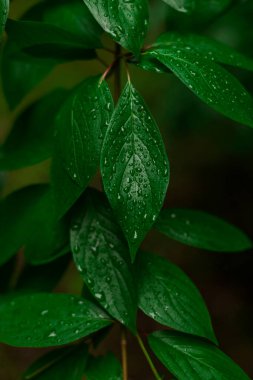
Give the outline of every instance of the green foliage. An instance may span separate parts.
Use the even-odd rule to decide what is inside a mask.
[[[1,69],[4,94],[11,109],[11,128],[0,150],[0,169],[6,171],[25,169],[39,163],[46,170],[43,161],[51,162],[48,183],[42,185],[40,180],[25,182],[0,201],[0,342],[15,347],[43,348],[65,346],[45,353],[23,373],[23,380],[82,380],[83,376],[88,380],[128,380],[126,332],[130,332],[139,344],[156,380],[162,380],[142,340],[137,318],[144,314],[165,327],[164,331],[154,331],[148,339],[152,351],[172,375],[179,380],[245,380],[250,378],[218,348],[218,343],[205,302],[197,288],[181,269],[168,260],[140,249],[141,244],[150,244],[147,235],[153,228],[185,245],[216,252],[237,252],[252,249],[252,242],[241,230],[215,216],[199,211],[187,209],[163,208],[171,175],[166,144],[146,102],[136,88],[130,67],[137,67],[155,74],[175,76],[203,102],[220,114],[245,126],[253,127],[253,102],[249,86],[245,89],[235,74],[245,82],[243,69],[252,75],[253,59],[211,36],[208,25],[236,3],[229,0],[164,0],[154,6],[162,9],[164,24],[153,30],[149,20],[149,2],[145,0],[44,0],[28,8],[20,20],[7,19],[8,1],[0,0],[0,34],[6,30],[8,39],[2,38]],[[37,87],[54,69],[57,76],[58,64],[79,60],[83,76],[75,86],[53,84],[49,94]],[[122,365],[113,354],[98,355],[105,351],[99,347],[113,328],[115,338],[120,328]],[[70,267],[69,293],[63,294],[59,281]],[[178,100],[175,93],[175,100],[184,118],[184,102]],[[155,93],[156,103],[167,101],[162,93]],[[78,283],[80,295],[74,295]],[[143,43],[148,35],[149,46]],[[157,30],[163,33],[156,39]],[[66,65],[66,78],[70,68]]]

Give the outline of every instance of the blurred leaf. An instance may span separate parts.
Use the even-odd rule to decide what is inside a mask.
[[[83,345],[81,346],[64,348],[55,350],[48,353],[41,357],[35,362],[31,366],[23,375],[22,379],[25,380],[35,379],[36,380],[61,380],[65,378],[68,380],[81,380],[83,376],[83,373],[87,362],[88,354],[87,346]]]
[[[86,369],[85,370],[85,375],[87,380],[122,380],[122,370],[120,362],[117,360],[113,354],[110,353],[103,357],[91,358]]]
[[[0,35],[2,34],[5,28],[5,24],[8,16],[9,8],[9,0],[0,0]]]
[[[217,342],[216,338],[213,331],[209,314],[201,295],[190,279],[176,266],[167,260],[146,252],[138,255],[136,264],[138,285],[139,289],[139,306],[144,313],[158,322],[171,328],[184,332],[204,337],[209,339],[214,342]]]
[[[214,216],[200,211],[185,209],[164,209],[161,213],[155,227],[159,231],[173,239],[185,244],[195,247],[212,251],[231,252],[241,251],[252,248],[252,243],[248,237],[240,230],[232,225]]]
[[[54,120],[61,104],[65,98],[68,92],[65,90],[56,90],[31,106],[22,113],[16,121],[7,139],[0,149],[0,170],[13,170],[36,164],[47,159],[52,155],[53,147],[54,124]]]
[[[19,347],[46,347],[62,345],[73,342],[105,327],[109,325],[111,321],[105,313],[94,305],[80,297],[66,294],[36,293],[38,294],[20,296],[3,301],[0,306],[0,341],[9,345]]]
[[[97,77],[93,77],[86,80],[74,90],[62,107],[58,115],[56,122],[55,149],[53,158],[52,177],[52,181],[55,197],[57,215],[61,216],[65,214],[85,189],[91,179],[95,174],[99,166],[100,152],[103,137],[111,116],[113,109],[113,100],[108,86],[106,82],[101,80]]]
[[[148,25],[148,5],[147,0],[124,1],[124,2],[117,0],[113,2],[110,0],[99,0],[95,2],[92,0],[84,0],[85,3],[94,17],[104,30],[110,34],[113,39],[125,48],[131,51],[138,56],[146,34]]]
[[[195,8],[196,4],[196,0],[162,0],[176,10],[180,12],[190,12]]]
[[[73,219],[71,231],[71,247],[76,265],[86,284],[99,303],[115,318],[135,332],[136,328],[137,298],[127,244],[119,227],[115,221],[110,207],[104,196],[100,193],[96,191],[90,191],[85,194],[84,202],[77,203],[76,211]]]
[[[208,60],[199,53],[191,48],[190,46],[179,43],[174,43],[163,48],[155,48],[146,54],[157,59],[163,64],[173,71],[176,76],[193,92],[204,102],[217,111],[238,122],[249,126],[253,126],[253,99],[236,78],[227,71],[211,60]]]
[[[67,226],[64,221],[57,223],[54,218],[52,210],[53,208],[51,192],[48,185],[35,185],[20,190],[13,193],[0,202],[0,233],[1,247],[0,264],[4,263],[21,248],[25,245],[25,254],[28,261],[36,264],[51,261],[56,257],[68,252],[68,241]]]
[[[166,192],[169,180],[169,165],[164,145],[158,128],[142,98],[133,87],[129,81],[120,97],[117,107],[111,119],[110,125],[105,136],[101,154],[101,169],[104,187],[109,200],[128,241],[132,258],[134,260],[136,252],[143,239],[155,221],[162,206]]]
[[[249,380],[249,377],[241,370],[239,366],[235,363],[215,346],[206,342],[205,340],[181,333],[165,331],[159,331],[149,335],[149,344],[156,355],[169,371],[179,380],[213,379],[218,380]]]

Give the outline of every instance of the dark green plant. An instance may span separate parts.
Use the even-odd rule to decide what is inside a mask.
[[[240,82],[228,71],[227,66],[253,71],[253,60],[225,45],[202,34],[182,34],[176,30],[166,32],[147,46],[143,45],[149,28],[149,11],[147,0],[45,0],[29,9],[20,21],[9,19],[6,24],[7,40],[4,44],[2,59],[3,86],[7,101],[12,109],[57,65],[67,61],[96,59],[102,63],[101,52],[105,51],[112,54],[111,63],[94,77],[89,77],[69,91],[60,89],[27,106],[17,118],[7,139],[0,149],[0,170],[7,171],[22,168],[52,158],[50,184],[39,184],[23,188],[4,198],[0,205],[0,260],[8,282],[0,302],[0,341],[11,346],[35,348],[65,346],[51,351],[34,363],[23,375],[23,379],[57,379],[80,380],[84,375],[87,380],[128,380],[126,340],[127,329],[136,338],[156,379],[168,378],[168,373],[160,374],[138,331],[136,320],[138,308],[148,316],[169,329],[152,333],[148,338],[150,349],[177,380],[245,380],[250,378],[220,350],[206,306],[197,288],[179,268],[165,258],[139,249],[149,230],[155,229],[173,239],[190,246],[218,252],[242,251],[252,247],[252,243],[243,232],[218,218],[203,212],[186,209],[162,209],[169,182],[170,171],[166,150],[158,127],[146,104],[132,82],[131,65],[166,75],[175,75],[198,97],[216,111],[237,122],[253,127],[253,99]],[[210,14],[214,17],[227,9],[233,3],[228,0],[216,2],[201,0],[163,0],[177,11],[191,14],[207,22]],[[50,293],[69,263],[69,252],[85,284],[81,295]],[[94,350],[116,325],[121,325],[122,366],[112,354],[101,357],[93,356]],[[87,187],[100,168],[103,192]],[[1,0],[1,25],[4,30],[8,6],[6,0]],[[25,269],[13,265],[13,256],[17,253],[25,258]],[[103,37],[105,31],[115,43],[115,48],[111,48],[110,40]],[[108,84],[107,79],[112,77],[115,84]]]

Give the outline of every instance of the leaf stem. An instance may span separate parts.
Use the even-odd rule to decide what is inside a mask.
[[[127,344],[126,333],[124,328],[122,328],[121,339],[121,347],[122,361],[123,379],[124,380],[128,380],[128,366],[127,349]]]
[[[155,367],[155,366],[144,344],[138,333],[136,337],[140,347],[154,375],[156,380],[162,380],[162,379],[159,374]]]

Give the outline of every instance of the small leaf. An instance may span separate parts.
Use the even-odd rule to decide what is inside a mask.
[[[162,0],[177,11],[186,13],[190,12],[195,9],[196,4],[196,0]]]
[[[80,297],[64,294],[36,293],[38,294],[20,296],[2,301],[0,308],[0,341],[9,345],[19,347],[46,347],[62,345],[75,341],[101,329],[109,325],[111,322],[108,316],[96,306]]]
[[[5,28],[5,24],[8,16],[9,10],[9,0],[0,0],[0,35],[2,34]]]
[[[71,247],[76,265],[89,289],[98,302],[115,318],[135,332],[136,326],[137,299],[127,245],[120,229],[115,221],[110,207],[107,201],[102,194],[96,191],[89,191],[85,196],[85,201],[78,203],[72,224],[71,235]]]
[[[31,366],[23,375],[22,379],[25,380],[35,379],[38,380],[60,380],[64,378],[71,380],[81,380],[83,376],[83,373],[87,362],[88,354],[87,346],[83,345],[81,346],[64,348],[55,350],[45,354],[36,361]]]
[[[85,375],[87,380],[122,380],[122,371],[120,363],[115,357],[113,354],[110,353],[103,357],[92,358],[89,362],[87,368],[86,370],[85,368]]]
[[[121,96],[111,120],[110,125],[105,136],[101,154],[101,169],[104,187],[109,200],[128,241],[133,260],[137,250],[143,239],[155,221],[163,203],[169,180],[169,166],[167,156],[159,130],[156,124],[143,100],[137,92],[129,82],[126,86]]]
[[[149,253],[144,253],[138,254],[136,269],[137,267],[137,275],[139,291],[139,306],[143,312],[161,324],[180,331],[204,337],[216,342],[216,339],[212,327],[208,311],[202,298],[198,290],[188,277],[176,266],[169,261]]]
[[[149,336],[149,344],[156,355],[169,371],[179,380],[213,379],[218,380],[250,380],[248,376],[227,356],[215,346],[202,339],[181,333],[165,331],[158,331]]]
[[[115,0],[84,0],[85,3],[94,17],[104,30],[110,34],[113,39],[125,48],[131,51],[138,56],[146,34],[148,25],[148,5],[146,0],[129,0],[125,1]]]
[[[165,48],[170,45],[174,43],[178,46],[178,44],[182,44],[182,48],[185,49],[187,46],[192,48],[196,51],[203,55],[207,60],[215,61],[224,64],[237,67],[244,69],[253,71],[253,59],[250,58],[238,52],[234,49],[229,46],[208,37],[195,34],[190,34],[182,35],[178,33],[172,32],[174,33],[169,32],[161,35],[155,42],[154,46],[161,48]]]
[[[163,48],[155,48],[148,53],[151,57],[155,58],[172,70],[177,77],[193,92],[203,101],[215,110],[238,122],[249,126],[253,126],[253,99],[236,78],[220,66],[212,61],[207,59],[201,54],[187,45],[183,45],[180,43],[174,43]]]
[[[99,165],[100,153],[102,141],[113,110],[113,100],[108,86],[105,81],[100,81],[98,77],[94,77],[88,79],[75,89],[71,95],[63,105],[58,115],[56,122],[55,148],[54,153],[52,171],[52,181],[55,195],[56,209],[57,215],[61,216],[65,214],[85,189],[97,170]]]
[[[241,251],[252,248],[252,243],[248,237],[240,230],[232,225],[210,214],[199,211],[186,209],[164,209],[161,213],[155,227],[159,231],[173,239],[185,244],[195,247],[212,251],[231,252]]]
[[[40,101],[32,105],[26,110],[21,115],[16,121],[5,143],[1,146],[0,155],[0,170],[13,170],[36,164],[49,158],[52,154],[53,147],[54,121],[56,114],[63,100],[65,99],[67,91],[65,90],[57,90],[48,95]],[[47,115],[47,120],[45,124],[45,115]]]

